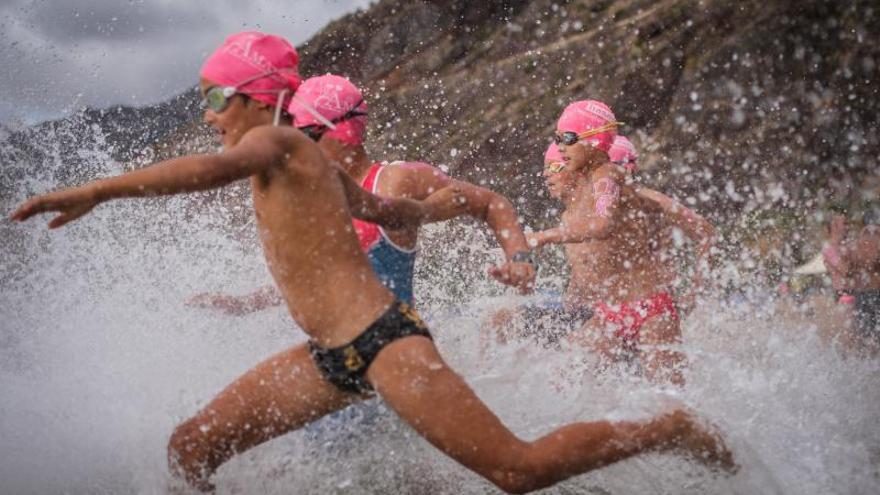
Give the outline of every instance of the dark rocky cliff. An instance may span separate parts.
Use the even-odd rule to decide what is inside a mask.
[[[573,99],[598,98],[609,103],[642,153],[643,180],[691,205],[723,227],[734,257],[744,243],[762,252],[769,265],[791,265],[814,251],[822,212],[831,207],[848,208],[852,214],[878,196],[880,137],[877,127],[880,50],[880,5],[873,2],[754,0],[574,1],[484,2],[383,1],[371,9],[333,23],[302,47],[304,73],[339,72],[367,87],[372,108],[371,149],[377,157],[419,158],[448,165],[454,174],[489,183],[522,202],[523,211],[532,225],[544,223],[548,204],[538,178],[542,154],[559,112]]]
[[[535,195],[541,187],[530,179],[540,168],[540,157],[558,112],[573,98],[596,97],[609,102],[642,152],[646,180],[712,212],[721,221],[751,210],[771,208],[801,212],[826,203],[856,201],[851,192],[877,174],[880,139],[877,128],[877,64],[880,60],[880,13],[874,2],[784,1],[628,1],[576,2],[494,2],[477,6],[470,2],[386,2],[332,24],[303,47],[305,73],[332,71],[346,74],[368,88],[373,109],[372,146],[378,156],[405,155],[449,164],[456,174],[498,178],[498,185],[513,195]]]
[[[540,216],[548,204],[538,177],[541,157],[559,111],[571,100],[592,97],[608,101],[642,153],[643,181],[676,196],[728,228],[747,225],[752,233],[766,225],[803,235],[817,213],[834,204],[857,208],[863,201],[876,199],[880,134],[877,127],[880,50],[880,6],[874,1],[695,0],[505,1],[494,2],[386,0],[334,22],[301,47],[303,75],[333,72],[348,76],[366,89],[371,111],[369,150],[379,159],[420,159],[448,166],[452,174],[484,182],[518,200],[531,224],[548,221]],[[204,145],[193,94],[156,107],[93,112],[120,159],[166,154]]]

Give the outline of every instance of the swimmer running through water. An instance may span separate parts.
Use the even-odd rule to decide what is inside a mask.
[[[529,234],[530,243],[537,248],[547,244],[563,244],[572,275],[564,295],[564,304],[569,312],[588,308],[594,314],[580,330],[571,334],[572,338],[588,345],[613,361],[623,355],[637,354],[648,379],[684,384],[681,368],[684,358],[682,354],[667,347],[680,343],[679,317],[665,271],[656,262],[652,234],[660,229],[655,216],[648,213],[657,209],[656,201],[639,194],[627,179],[628,172],[610,161],[609,152],[616,134],[617,122],[610,108],[596,100],[585,100],[571,103],[559,117],[555,139],[561,160],[550,163],[544,173],[550,194],[562,200],[565,207],[559,227]]]
[[[295,92],[298,86],[296,51],[285,39],[253,31],[232,35],[204,62],[200,88],[208,103],[204,119],[221,134],[225,150],[215,155],[192,155],[161,162],[144,169],[31,198],[10,216],[20,222],[42,212],[59,212],[48,225],[57,228],[88,213],[95,205],[115,198],[178,194],[221,187],[239,179],[250,178],[256,218],[268,266],[295,322],[308,334],[310,342],[284,350],[248,371],[173,432],[168,449],[171,468],[193,486],[206,491],[213,490],[209,478],[228,458],[377,392],[399,416],[437,448],[506,491],[520,493],[552,485],[561,480],[648,451],[683,451],[703,462],[734,468],[731,455],[717,436],[699,425],[694,416],[680,410],[644,421],[576,423],[562,427],[534,441],[523,441],[508,430],[440,356],[424,323],[408,305],[399,301],[378,281],[351,228],[351,213],[393,228],[431,218],[455,191],[447,187],[422,202],[376,198],[326,161],[316,143],[292,126],[273,126],[273,108],[285,103],[287,91]]]
[[[306,79],[297,91],[297,98],[290,107],[295,127],[301,129],[317,143],[330,163],[343,169],[366,190],[383,197],[423,199],[438,190],[453,184],[466,203],[463,213],[486,222],[490,226],[507,257],[507,262],[490,270],[490,274],[501,282],[518,287],[523,292],[530,290],[535,274],[528,245],[520,227],[517,212],[509,200],[487,189],[450,178],[438,169],[422,162],[375,162],[369,158],[364,146],[368,109],[361,91],[351,81],[339,76],[330,74]],[[414,301],[413,280],[419,225],[387,230],[376,224],[354,219],[354,228],[361,246],[382,283],[399,299],[412,305]],[[217,308],[231,314],[242,314],[282,304],[282,298],[272,286],[267,286],[249,295],[241,297],[218,294],[203,294],[191,299],[190,305]],[[321,115],[323,121],[311,113],[312,109]],[[336,128],[331,129],[323,122],[332,122]],[[446,211],[459,213],[451,207]]]
[[[848,236],[846,225],[842,219],[837,220],[841,232],[835,236],[833,246],[839,254],[839,269],[847,280],[853,297],[854,315],[854,329],[860,348],[875,356],[880,350],[880,207],[874,206],[863,214],[860,228]]]
[[[847,232],[846,221],[846,217],[842,215],[836,214],[832,216],[828,229],[829,238],[827,244],[823,246],[822,250],[823,262],[827,269],[834,291],[834,301],[845,307],[854,303],[854,297],[850,294],[852,282],[847,278],[847,266],[845,266],[840,255],[840,247],[844,245]]]
[[[706,279],[711,269],[711,256],[716,237],[715,229],[709,221],[678,201],[658,191],[635,182],[631,183],[638,196],[652,202],[663,221],[662,230],[654,234],[656,248],[662,267],[667,273],[667,282],[672,285],[681,270],[671,253],[667,252],[667,246],[674,237],[669,228],[676,229],[694,244],[694,265],[693,274],[687,289],[682,296],[677,298],[676,305],[677,310],[686,314],[692,310],[698,294],[708,285]],[[638,153],[632,142],[624,136],[616,135],[609,152],[609,159],[624,168],[631,176],[638,172]]]
[[[692,308],[697,294],[705,285],[704,280],[709,268],[709,259],[715,236],[715,229],[707,220],[675,200],[660,192],[635,183],[628,179],[626,183],[631,184],[636,194],[652,207],[650,211],[659,215],[661,222],[651,222],[663,230],[650,234],[654,248],[655,259],[659,261],[658,269],[664,271],[661,279],[671,286],[679,271],[674,259],[666,253],[658,253],[664,246],[663,239],[672,236],[665,233],[667,226],[678,229],[695,244],[695,265],[694,275],[685,294],[677,300],[676,309],[686,313]],[[592,309],[586,306],[566,306],[554,296],[519,307],[529,331],[544,331],[544,335],[537,336],[547,342],[554,343],[560,336],[579,330],[593,315]],[[610,161],[624,168],[629,176],[638,170],[637,164],[638,152],[625,136],[617,135],[608,153]],[[544,160],[544,174],[551,197],[562,199],[562,190],[554,175],[565,169],[565,162],[555,143],[551,143],[546,150]],[[602,256],[604,246],[599,240],[583,244],[580,254],[585,258],[595,249],[595,256]],[[499,327],[508,325],[512,316],[510,311],[500,310],[493,317],[492,327],[497,331]],[[543,327],[548,318],[550,331]],[[483,334],[482,340],[485,346],[488,339]],[[569,258],[569,263],[576,262]]]

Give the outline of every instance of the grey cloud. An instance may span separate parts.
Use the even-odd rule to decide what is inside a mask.
[[[23,2],[12,6],[13,12],[39,32],[47,39],[62,42],[97,39],[114,40],[159,36],[172,30],[184,29],[195,26],[200,29],[220,26],[220,21],[217,15],[217,9],[205,8],[204,3],[200,4],[185,1],[177,2],[100,0],[41,1]]]
[[[201,60],[229,34],[244,29],[259,29],[288,37],[295,44],[301,43],[332,19],[369,4],[369,0],[311,1],[270,0],[247,2],[236,0],[145,0],[141,2],[118,0],[56,0],[48,1],[0,0],[0,67],[4,68],[0,73],[0,123],[21,119],[28,121],[62,116],[83,106],[104,107],[115,104],[144,105],[164,100],[196,84]]]

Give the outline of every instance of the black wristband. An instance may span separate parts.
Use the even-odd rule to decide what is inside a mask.
[[[534,266],[534,258],[531,252],[527,251],[517,251],[510,259],[511,262],[522,263],[528,263]]]

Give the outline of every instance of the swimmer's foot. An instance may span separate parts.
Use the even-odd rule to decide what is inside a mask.
[[[692,413],[684,409],[680,409],[670,413],[667,417],[674,429],[674,434],[668,448],[686,455],[710,467],[719,468],[731,474],[736,473],[739,468],[734,460],[733,455],[727,447],[721,435],[714,426],[708,425],[701,421]]]
[[[166,493],[169,495],[192,495],[211,494],[215,493],[215,486],[207,480],[194,485],[190,484],[179,478],[175,478],[166,486]]]
[[[207,477],[195,477],[189,478],[181,471],[173,473],[166,488],[167,495],[192,495],[211,494],[215,493],[216,487],[209,481]]]

